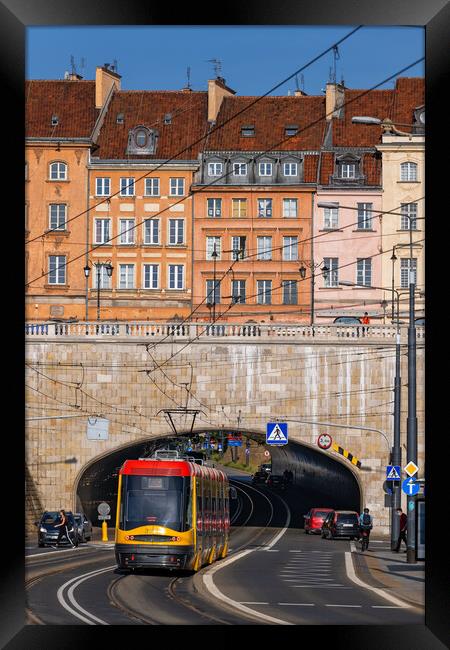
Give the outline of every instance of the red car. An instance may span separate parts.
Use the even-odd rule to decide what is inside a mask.
[[[330,508],[312,508],[304,517],[304,530],[305,534],[314,533],[321,533],[323,523],[328,514],[334,510]]]

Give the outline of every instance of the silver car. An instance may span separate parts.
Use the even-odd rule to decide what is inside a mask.
[[[92,524],[83,513],[74,513],[73,517],[78,527],[79,540],[83,543],[87,541],[91,540],[92,534]]]

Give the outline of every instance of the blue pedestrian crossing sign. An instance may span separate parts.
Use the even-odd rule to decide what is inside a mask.
[[[390,480],[395,481],[401,480],[401,467],[399,466],[388,465],[386,468],[386,480]]]
[[[413,496],[417,494],[418,493],[420,489],[420,485],[415,479],[411,477],[404,480],[402,484],[402,489],[404,493],[408,496]]]
[[[275,445],[284,445],[288,443],[288,423],[267,423],[266,430],[266,444]]]

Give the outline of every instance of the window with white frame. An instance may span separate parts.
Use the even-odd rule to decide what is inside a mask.
[[[67,204],[50,204],[49,209],[49,228],[52,230],[66,230],[67,210]]]
[[[211,162],[213,163],[208,163],[208,175],[211,176],[220,176],[222,173],[223,168],[223,164],[220,162]]]
[[[221,259],[221,236],[208,236],[206,239],[206,260],[212,260],[216,259],[217,260]],[[214,259],[213,254],[214,250],[217,256]]]
[[[66,163],[62,162],[54,162],[49,165],[49,180],[67,180],[67,173],[68,167]]]
[[[222,217],[222,198],[208,198],[207,201],[207,209],[208,217]]]
[[[284,236],[283,239],[283,252],[282,259],[286,261],[298,261],[298,236]]]
[[[169,245],[177,245],[184,244],[184,219],[169,219],[169,242],[168,240]]]
[[[159,264],[143,264],[143,289],[159,289]]]
[[[297,176],[298,174],[298,167],[297,163],[292,162],[288,162],[283,164],[283,170],[284,176],[288,177],[291,176]]]
[[[272,199],[270,198],[267,198],[263,199],[258,199],[258,217],[272,217]]]
[[[119,244],[135,244],[135,219],[119,219]]]
[[[411,261],[411,258],[401,258],[400,263],[400,280],[401,288],[408,288],[410,283],[410,271],[412,275],[411,279],[413,284],[417,284],[417,259],[413,258]]]
[[[246,301],[245,280],[232,280],[232,296],[233,302],[238,303],[245,303]]]
[[[298,217],[298,203],[297,199],[293,198],[284,198],[283,201],[283,217]]]
[[[145,219],[143,225],[143,244],[151,244],[155,245],[160,243],[159,234],[159,227],[160,223],[159,219],[151,218],[153,219]]]
[[[324,286],[328,288],[334,287],[338,287],[338,258],[324,258],[324,266],[328,268],[328,272],[323,275],[324,279]]]
[[[272,292],[272,280],[257,280],[257,304],[271,304]]]
[[[135,179],[131,177],[121,177],[120,180],[120,196],[135,196]]]
[[[298,305],[298,286],[296,280],[282,280],[283,300],[283,304],[287,305],[291,304]]]
[[[272,174],[272,163],[266,162],[261,162],[263,163],[259,163],[259,175],[262,176],[271,176]]]
[[[232,217],[247,217],[247,199],[241,198],[236,199],[232,199]]]
[[[233,175],[236,176],[246,176],[247,174],[247,164],[245,163],[233,163]]]
[[[324,208],[324,229],[334,229],[338,228],[338,222],[339,208],[337,205],[336,207]]]
[[[56,285],[62,285],[66,283],[66,255],[49,255],[49,266],[48,283]]]
[[[119,289],[131,289],[135,288],[135,280],[134,282],[135,274],[135,264],[119,264]]]
[[[347,179],[351,179],[356,178],[356,163],[350,162],[341,162],[339,166],[339,174],[340,178]]]
[[[101,289],[111,289],[111,282],[112,278],[108,275],[106,267],[103,265],[98,267],[94,265],[93,269],[92,278],[92,285],[94,289],[100,288]]]
[[[95,179],[96,187],[96,196],[109,196],[111,193],[111,178],[107,177],[98,177]]]
[[[176,289],[180,290],[184,288],[184,265],[168,265],[168,289]]]
[[[232,236],[232,260],[241,260],[245,258],[246,254],[246,236]]]
[[[361,286],[370,287],[372,283],[372,259],[368,258],[357,258],[356,283]]]
[[[111,236],[111,218],[97,218],[94,220],[95,244],[102,244],[109,243]]]
[[[400,180],[403,181],[416,182],[418,179],[418,165],[413,162],[405,162],[400,164]]]
[[[150,178],[145,178],[145,196],[160,196],[160,178],[156,177]]]
[[[371,230],[373,226],[372,225],[372,209],[373,203],[357,203],[357,208],[358,222],[357,229],[363,229]]]
[[[218,279],[214,280],[206,280],[206,302],[210,304],[214,303],[216,304],[220,304],[220,283]]]
[[[183,196],[185,193],[185,178],[172,177],[169,184],[170,190],[170,196]]]
[[[403,204],[402,202],[401,207],[401,230],[417,230],[417,223],[416,221],[417,217],[417,211],[418,203],[409,203]]]
[[[257,260],[272,260],[272,237],[268,236],[257,237]]]

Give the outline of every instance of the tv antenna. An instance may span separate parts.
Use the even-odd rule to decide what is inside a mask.
[[[71,73],[72,75],[76,75],[77,74],[76,70],[75,59],[73,55],[72,54],[70,58],[71,68]]]
[[[337,45],[333,45],[333,66],[330,70],[330,82],[336,84],[336,63],[338,59],[340,59],[339,51]]]
[[[113,63],[111,67],[112,69],[116,74],[118,71],[118,64],[117,59],[115,59],[114,58]]]
[[[190,77],[191,69],[189,65],[187,68],[187,84],[186,88],[191,89],[190,81]]]
[[[214,69],[216,77],[217,78],[221,76],[222,63],[221,60],[217,59],[213,58],[215,59],[207,60],[207,62],[210,62],[214,64]]]

